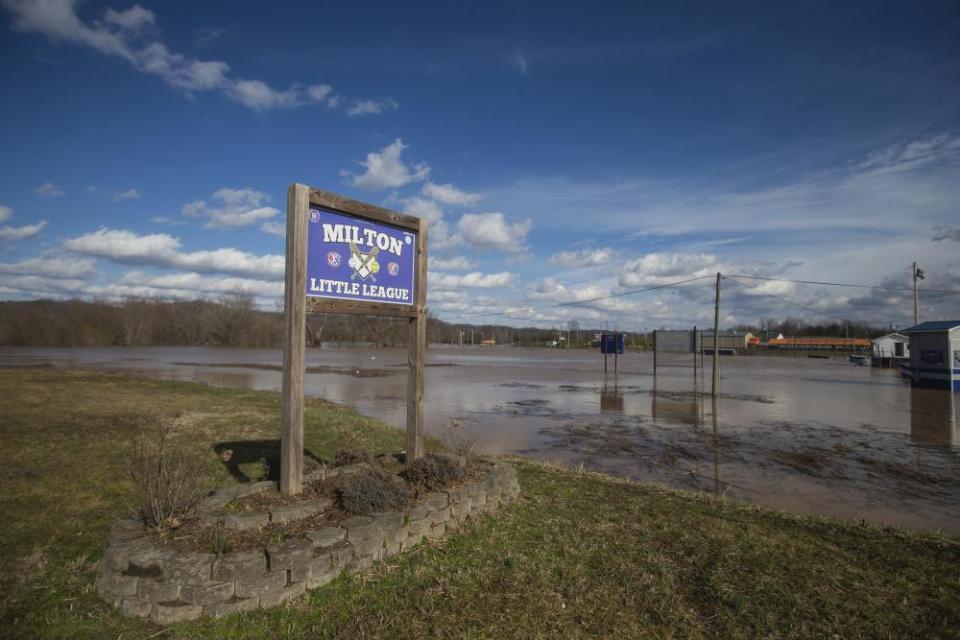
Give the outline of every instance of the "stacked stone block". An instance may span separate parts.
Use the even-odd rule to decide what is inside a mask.
[[[337,525],[308,532],[303,538],[292,539],[257,550],[216,554],[179,552],[152,544],[141,522],[129,518],[113,524],[97,578],[97,592],[125,615],[148,618],[161,625],[195,619],[203,615],[217,617],[260,607],[273,607],[328,583],[344,572],[355,573],[371,567],[375,562],[392,557],[425,540],[438,541],[462,525],[469,516],[494,512],[499,506],[516,498],[520,491],[514,467],[498,463],[484,477],[447,492],[433,492],[407,511],[381,513],[351,518]],[[271,483],[255,483],[224,488],[206,499],[202,516],[206,522],[239,528],[300,519],[321,512],[331,505],[326,498],[298,503],[259,514],[243,514],[244,518],[216,512],[231,500],[276,486]]]

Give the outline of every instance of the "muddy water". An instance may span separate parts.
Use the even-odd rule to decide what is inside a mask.
[[[619,360],[619,375],[603,377],[602,357],[593,352],[470,347],[430,349],[426,374],[427,430],[441,436],[455,419],[476,436],[482,451],[519,454],[746,499],[777,508],[928,529],[942,528],[960,533],[960,394],[913,389],[894,371],[855,366],[843,360],[733,356],[721,358],[722,394],[715,403],[708,396],[710,377],[695,379],[691,356],[661,357],[656,378],[648,354],[628,353]],[[280,390],[280,351],[183,348],[139,349],[0,349],[0,365],[50,364],[61,367],[116,370],[228,386]],[[357,349],[311,350],[308,356],[307,393],[357,407],[359,411],[402,427],[405,417],[405,350]]]

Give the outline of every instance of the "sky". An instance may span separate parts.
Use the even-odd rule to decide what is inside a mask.
[[[715,273],[727,274],[720,298],[724,326],[790,316],[814,323],[849,319],[902,327],[912,325],[911,262],[923,268],[920,319],[960,319],[960,266],[960,5],[954,2],[639,3],[492,2],[382,3],[107,2],[0,0],[0,299],[214,298],[245,290],[266,310],[282,301],[286,188],[294,181],[421,217],[429,226],[428,308],[445,321],[551,327],[609,325],[631,330],[712,325]],[[884,288],[829,287],[746,276],[873,285]],[[628,293],[694,278],[689,284],[632,294]]]

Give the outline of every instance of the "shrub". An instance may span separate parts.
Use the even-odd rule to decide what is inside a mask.
[[[334,454],[334,466],[344,466],[362,463],[369,463],[371,460],[371,454],[367,451],[356,449],[339,449]]]
[[[479,438],[478,434],[468,427],[465,427],[462,418],[454,418],[450,423],[445,431],[440,437],[446,447],[455,454],[466,457],[472,456],[477,444]]]
[[[332,487],[330,493],[343,511],[351,515],[366,515],[377,512],[402,510],[409,504],[411,496],[409,488],[400,478],[381,469],[374,467],[336,476],[329,481]]]
[[[159,421],[154,432],[149,439],[146,434],[142,434],[136,442],[133,455],[127,460],[127,469],[134,483],[135,512],[148,527],[176,528],[195,513],[197,506],[204,494],[199,483],[203,476],[198,466],[181,452],[169,447],[169,438],[172,431],[172,423]]]
[[[431,453],[408,464],[402,473],[405,479],[412,484],[428,491],[436,491],[462,479],[465,474],[465,465],[463,459],[454,456]]]

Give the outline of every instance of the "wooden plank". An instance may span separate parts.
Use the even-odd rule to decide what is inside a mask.
[[[282,397],[283,426],[281,444],[280,491],[286,495],[296,495],[302,491],[303,448],[303,411],[304,401],[303,380],[305,364],[306,275],[307,223],[309,199],[309,188],[300,184],[293,184],[289,187],[287,201],[284,324]]]
[[[336,313],[360,315],[370,315],[414,318],[418,315],[417,305],[406,305],[361,301],[332,299],[308,296],[306,304],[310,313]],[[415,286],[420,287],[419,282],[415,282]]]
[[[427,225],[425,220],[420,227],[417,238],[416,253],[416,301],[417,315],[409,320],[408,355],[408,367],[406,445],[407,462],[421,458],[424,453],[423,443],[424,425],[423,404],[424,373],[427,344],[426,332],[427,322],[425,305],[427,282]]]
[[[418,218],[383,208],[353,200],[333,193],[315,189],[310,189],[310,204],[340,212],[361,216],[379,222],[415,231],[419,231],[425,224]]]

